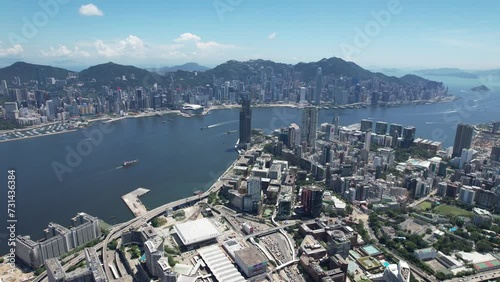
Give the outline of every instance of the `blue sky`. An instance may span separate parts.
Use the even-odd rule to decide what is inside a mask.
[[[211,67],[231,59],[244,60],[260,58],[289,63],[318,60],[334,56],[353,61],[364,67],[426,68],[455,67],[466,69],[500,68],[500,32],[499,1],[432,1],[428,0],[320,1],[278,0],[274,1],[248,0],[201,0],[185,1],[163,0],[123,1],[107,0],[43,0],[35,1],[2,0],[0,35],[0,66],[19,60],[36,63],[77,67],[112,61],[119,63],[153,67],[168,66],[193,61]]]

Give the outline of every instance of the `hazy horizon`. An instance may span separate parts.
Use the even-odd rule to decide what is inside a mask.
[[[500,68],[499,32],[497,28],[500,21],[494,12],[500,3],[493,2],[451,1],[436,2],[399,0],[377,1],[319,1],[312,5],[306,2],[292,1],[287,2],[277,1],[272,2],[239,0],[235,1],[218,0],[193,3],[169,1],[140,3],[97,0],[90,3],[85,1],[48,0],[29,3],[14,1],[7,1],[0,13],[4,23],[0,35],[0,66],[6,66],[18,61],[65,67],[81,68],[111,61],[121,64],[152,68],[179,65],[190,61],[210,68],[229,60],[246,61],[252,59],[263,59],[292,64],[322,60],[322,58],[339,57],[369,69],[384,68],[415,69],[456,68],[467,70],[480,70]]]

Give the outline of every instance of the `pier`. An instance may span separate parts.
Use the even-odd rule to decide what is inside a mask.
[[[135,190],[122,196],[122,199],[134,215],[135,217],[139,217],[147,213],[147,209],[139,199],[139,197],[149,192],[150,190],[143,188],[139,188]]]

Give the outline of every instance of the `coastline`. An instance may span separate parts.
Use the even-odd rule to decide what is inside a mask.
[[[79,129],[68,129],[70,130],[65,130],[57,132],[49,133],[42,134],[33,136],[28,136],[16,138],[8,139],[4,139],[0,140],[0,143],[15,141],[23,140],[28,139],[53,135],[61,134],[65,133],[74,132],[78,130]]]
[[[101,121],[103,123],[110,123],[129,118],[139,118],[169,115],[175,114],[185,118],[189,118],[196,115],[183,114],[180,110],[161,110],[163,111],[148,112],[136,114],[129,114],[124,116],[116,117],[103,116],[88,120],[89,125],[90,124]],[[405,103],[379,105],[376,107],[396,107],[408,105],[420,105],[442,103],[455,101],[460,98],[454,96],[450,99],[443,99],[432,101],[413,101]],[[252,108],[300,108],[307,105],[286,103],[276,103],[274,104],[260,104],[252,105]],[[24,140],[24,139],[41,137],[51,135],[67,133],[76,131],[78,128],[74,129],[66,130],[52,133],[48,133],[32,136],[28,136],[9,139],[0,140],[0,143],[12,141]],[[201,115],[207,115],[212,111],[216,110],[237,109],[241,107],[239,104],[231,104],[227,105],[216,105],[207,108]],[[6,134],[14,132],[19,132],[28,131],[39,128],[52,125],[58,124],[61,122],[53,122],[27,128],[3,131],[0,131],[0,134]],[[357,109],[357,104],[351,104],[340,106],[327,107],[325,106],[320,106],[319,109],[335,110],[339,109],[348,110]]]

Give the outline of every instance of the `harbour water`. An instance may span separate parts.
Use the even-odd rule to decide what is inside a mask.
[[[71,218],[78,212],[83,211],[100,218],[110,223],[125,221],[133,216],[120,197],[140,187],[150,189],[149,193],[141,197],[141,201],[149,208],[184,197],[192,195],[194,191],[207,189],[226,169],[237,158],[234,146],[239,134],[233,131],[238,129],[239,109],[213,110],[209,115],[188,118],[177,116],[170,116],[124,119],[108,124],[111,132],[103,134],[102,141],[95,145],[89,142],[89,137],[81,130],[68,133],[0,143],[0,169],[7,182],[7,169],[15,169],[17,174],[16,205],[17,233],[37,239],[42,238],[42,231],[49,222],[56,222],[68,227]],[[390,108],[371,107],[360,109],[336,110],[340,117],[341,126],[356,123],[363,118],[416,126],[416,136],[443,142],[445,146],[452,146],[457,122],[482,123],[500,119],[500,91],[476,94],[466,90],[481,83],[472,80],[469,84],[450,87],[452,93],[463,98],[453,102],[427,105],[415,105]],[[252,127],[261,128],[268,132],[294,122],[300,126],[301,111],[295,108],[253,108]],[[77,151],[83,142],[91,144],[79,164],[72,166],[66,159],[70,151]],[[7,192],[0,200],[1,220],[7,223]],[[332,121],[335,110],[320,110],[319,123]],[[0,230],[0,252],[7,252],[7,230]],[[53,167],[55,163],[65,166],[71,170],[58,176]],[[139,164],[125,168],[121,167],[123,161],[139,159]],[[87,128],[87,132],[98,130],[101,124],[97,123]]]

